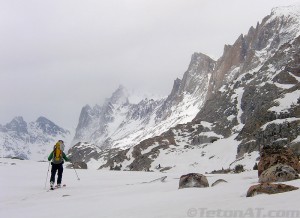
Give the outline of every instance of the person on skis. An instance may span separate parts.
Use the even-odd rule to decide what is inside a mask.
[[[53,189],[54,187],[56,172],[58,172],[57,183],[57,187],[60,188],[61,186],[63,171],[63,167],[64,161],[71,162],[71,160],[67,157],[63,151],[64,149],[64,142],[61,140],[59,140],[54,146],[54,148],[52,152],[50,154],[48,158],[48,161],[51,161],[51,166],[52,164],[51,171],[50,184],[50,188]]]

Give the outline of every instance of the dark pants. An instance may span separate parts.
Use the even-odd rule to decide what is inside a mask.
[[[63,171],[63,163],[59,164],[55,164],[51,163],[52,167],[51,171],[51,175],[50,182],[53,182],[54,184],[55,180],[55,177],[57,170],[58,172],[57,184],[61,184]]]

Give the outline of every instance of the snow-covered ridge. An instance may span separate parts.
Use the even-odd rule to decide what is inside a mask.
[[[300,4],[293,4],[295,5],[285,6],[277,7],[273,8],[271,12],[271,16],[277,16],[293,17],[299,19],[300,17]]]
[[[123,169],[152,171],[165,170],[190,169],[205,165],[207,169],[227,167],[241,159],[254,163],[261,145],[285,145],[296,140],[300,134],[299,121],[299,55],[300,51],[299,44],[299,15],[293,16],[282,12],[274,13],[270,16],[266,16],[255,28],[251,27],[247,35],[241,35],[233,45],[226,45],[223,56],[215,63],[211,61],[212,71],[206,74],[209,81],[206,89],[193,93],[192,97],[203,95],[200,100],[204,100],[200,110],[192,121],[185,124],[174,126],[159,136],[147,139],[129,149],[119,153],[116,157],[102,166],[103,168],[116,167]],[[196,63],[191,63],[183,79],[175,82],[172,93],[176,93],[180,90],[182,80],[186,84],[192,84],[195,78],[203,78],[201,74],[193,75],[193,70],[201,71]],[[189,101],[181,105],[182,101],[176,105],[180,111],[188,105]],[[197,60],[204,59],[194,54],[192,59]],[[298,9],[292,8],[296,14]],[[187,87],[185,97],[189,93]]]
[[[293,6],[278,7],[273,9],[272,11],[270,20],[267,22],[271,22],[275,19],[282,19],[282,27],[279,33],[280,34],[285,34],[291,36],[287,38],[284,42],[284,43],[300,35],[300,5],[291,5]],[[292,24],[294,25],[289,25]],[[286,33],[291,33],[289,34]]]
[[[49,154],[52,149],[55,142],[61,139],[65,141],[66,150],[70,147],[70,143],[71,135],[70,131],[64,129],[58,126],[51,121],[44,117],[40,117],[34,122],[27,123],[22,117],[16,117],[9,123],[3,126],[0,126],[0,157],[18,157],[24,159],[42,160],[46,160],[46,158]]]
[[[300,121],[300,118],[292,117],[293,118],[278,119],[271,121],[267,123],[262,126],[261,127],[262,130],[265,130],[269,125],[274,124],[290,123],[291,122]]]
[[[89,142],[97,145],[101,147],[126,148],[136,144],[147,138],[159,135],[175,125],[190,122],[196,115],[205,101],[206,93],[208,89],[210,77],[210,72],[213,68],[215,62],[207,56],[200,53],[196,53],[192,55],[191,62],[188,69],[185,73],[182,80],[176,79],[172,90],[167,98],[153,99],[146,98],[141,100],[137,103],[131,101],[132,98],[126,88],[120,86],[102,106],[93,107],[87,106],[82,109],[73,143],[84,142]]]

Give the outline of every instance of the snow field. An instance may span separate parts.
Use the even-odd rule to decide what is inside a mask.
[[[117,171],[77,170],[81,181],[77,181],[74,169],[64,169],[63,183],[68,185],[64,188],[48,192],[44,188],[48,164],[44,162],[25,161],[6,159],[0,159],[0,187],[1,191],[0,200],[0,217],[21,218],[60,217],[69,218],[90,217],[124,217],[137,218],[144,217],[149,218],[168,217],[172,218],[193,217],[201,217],[201,207],[208,211],[214,210],[233,211],[239,210],[246,213],[248,209],[262,208],[264,213],[273,210],[298,210],[299,190],[275,195],[261,195],[251,198],[246,198],[246,192],[250,186],[258,182],[257,171],[250,171],[239,174],[213,175],[207,175],[210,184],[220,178],[225,179],[229,183],[222,183],[214,187],[202,188],[178,189],[179,178],[183,174],[179,172],[165,173],[157,173]],[[145,183],[167,175],[166,183],[158,181],[150,183]],[[300,187],[300,179],[286,183]]]

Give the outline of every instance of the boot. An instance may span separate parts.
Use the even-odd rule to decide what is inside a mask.
[[[50,189],[54,189],[54,184],[51,180],[50,185]]]

